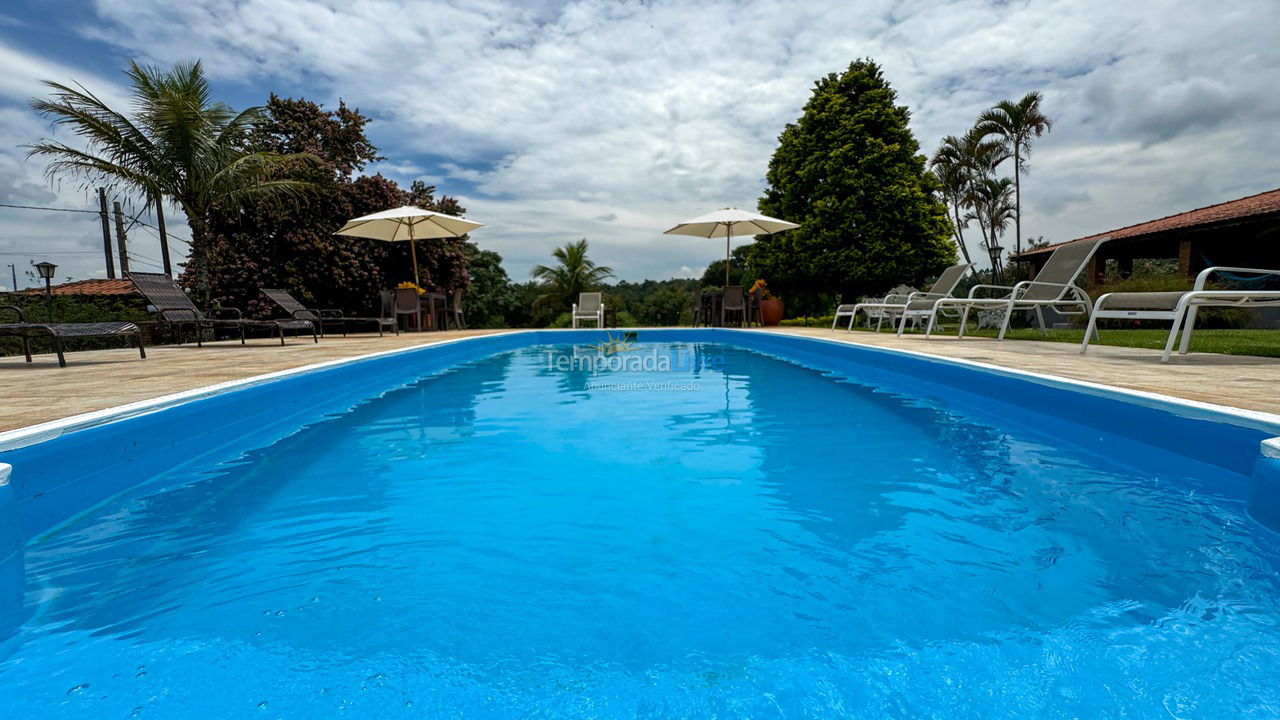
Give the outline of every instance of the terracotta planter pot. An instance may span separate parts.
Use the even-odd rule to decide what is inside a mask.
[[[762,324],[765,326],[778,326],[783,316],[783,304],[781,300],[775,298],[760,300],[760,311]]]

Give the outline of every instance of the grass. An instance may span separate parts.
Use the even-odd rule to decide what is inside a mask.
[[[1280,357],[1280,330],[1236,329],[1206,329],[1195,331],[1192,337],[1191,351],[1223,354],[1271,357]],[[1168,329],[1101,329],[1100,336],[1093,344],[1162,350],[1168,337]],[[1075,329],[1049,329],[1047,341],[1079,344],[1083,339],[1083,330]],[[1005,339],[1046,341],[1037,328],[1018,328],[1009,331]],[[971,328],[965,335],[994,338],[998,331],[989,329],[975,330]],[[956,331],[954,320],[943,335],[954,335]],[[864,326],[854,329],[868,331]]]

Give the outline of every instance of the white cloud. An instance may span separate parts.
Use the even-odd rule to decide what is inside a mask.
[[[586,236],[599,259],[630,280],[698,269],[724,252],[723,247],[659,234],[676,220],[727,205],[754,207],[777,135],[800,112],[815,79],[863,55],[876,58],[913,112],[913,126],[927,153],[943,134],[963,132],[979,111],[999,99],[1041,88],[1056,129],[1037,144],[1024,194],[1024,235],[1061,240],[1273,187],[1280,170],[1280,138],[1270,128],[1280,106],[1270,75],[1280,63],[1269,0],[1246,0],[1227,9],[1187,0],[1116,3],[1109,0],[1058,0],[1014,5],[983,0],[952,2],[699,2],[666,0],[637,4],[590,0],[554,3],[255,0],[97,0],[100,20],[80,32],[157,64],[198,56],[221,82],[243,84],[262,95],[281,87],[304,88],[308,97],[334,103],[340,97],[376,118],[368,129],[389,159],[379,168],[401,179],[425,176],[447,194],[461,195],[469,215],[488,224],[475,238],[503,254],[517,280],[559,243]]]

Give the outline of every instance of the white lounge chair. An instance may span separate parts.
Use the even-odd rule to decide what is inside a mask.
[[[841,304],[837,306],[832,325],[834,331],[841,318],[849,318],[847,329],[851,330],[855,323],[855,309],[862,309],[858,306],[867,306],[864,312],[867,328],[872,329],[872,320],[876,321],[875,328],[878,333],[886,319],[893,323],[893,315],[882,306],[889,305],[897,306],[906,303],[909,295],[918,291],[914,286],[900,285],[893,288],[884,297],[864,297],[854,304]]]
[[[837,318],[847,315],[850,319],[848,329],[852,330],[856,314],[860,311],[867,313],[869,321],[874,314],[878,320],[876,330],[880,330],[880,324],[886,317],[897,323],[898,333],[902,334],[908,320],[916,321],[930,316],[935,301],[950,296],[972,265],[965,262],[946,268],[928,291],[910,293],[905,296],[891,294],[881,301],[861,302],[855,305],[842,305],[837,308],[836,319],[833,319],[833,330]]]
[[[1103,237],[1064,244],[1055,250],[1034,280],[1020,282],[1013,286],[975,285],[966,298],[943,298],[935,301],[929,315],[926,337],[930,336],[940,314],[953,309],[961,310],[959,338],[965,335],[970,310],[1004,310],[998,339],[1003,340],[1010,325],[1014,313],[1019,310],[1034,310],[1041,331],[1048,336],[1042,310],[1047,306],[1062,314],[1088,314],[1092,306],[1089,296],[1073,282],[1086,267],[1100,244],[1110,238]],[[1000,297],[978,297],[977,293],[985,290],[996,290],[1006,293]]]
[[[601,292],[580,293],[578,302],[572,305],[571,319],[573,328],[578,328],[580,320],[594,320],[598,329],[604,327],[604,305]]]
[[[1280,277],[1280,270],[1228,267],[1211,267],[1199,272],[1191,292],[1125,292],[1104,294],[1096,300],[1080,353],[1087,352],[1091,337],[1096,335],[1097,319],[1167,320],[1173,323],[1160,361],[1166,362],[1170,359],[1179,331],[1183,334],[1178,354],[1187,354],[1198,308],[1203,307],[1280,307],[1280,290],[1206,290],[1205,286],[1212,276],[1226,273]]]

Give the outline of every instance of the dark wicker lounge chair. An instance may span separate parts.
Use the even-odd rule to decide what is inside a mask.
[[[305,320],[317,324],[320,328],[321,336],[325,333],[325,325],[341,327],[343,337],[347,335],[348,328],[351,323],[376,325],[380,336],[384,335],[384,326],[392,328],[398,335],[398,326],[394,318],[378,317],[356,317],[344,315],[340,309],[308,309],[292,296],[287,290],[262,288],[261,293],[296,320]]]
[[[202,346],[202,331],[206,328],[233,328],[239,331],[241,343],[245,343],[245,328],[265,328],[280,338],[281,346],[285,344],[284,331],[291,330],[307,332],[313,335],[313,341],[318,342],[318,324],[307,320],[255,320],[245,319],[237,308],[215,308],[206,313],[198,308],[178,285],[167,275],[159,273],[146,273],[136,272],[127,275],[156,311],[158,319],[155,324],[174,328],[177,334],[177,341],[181,345],[183,328],[190,327],[194,329],[197,345]]]
[[[51,339],[60,367],[66,367],[63,340],[77,338],[119,336],[132,338],[138,349],[141,358],[146,359],[140,328],[133,322],[64,323],[27,323],[23,312],[19,307],[10,305],[0,305],[0,309],[11,311],[17,315],[18,323],[0,323],[0,337],[14,337],[22,340],[25,357],[28,363],[33,362],[30,343],[33,338],[42,338],[47,337]]]

